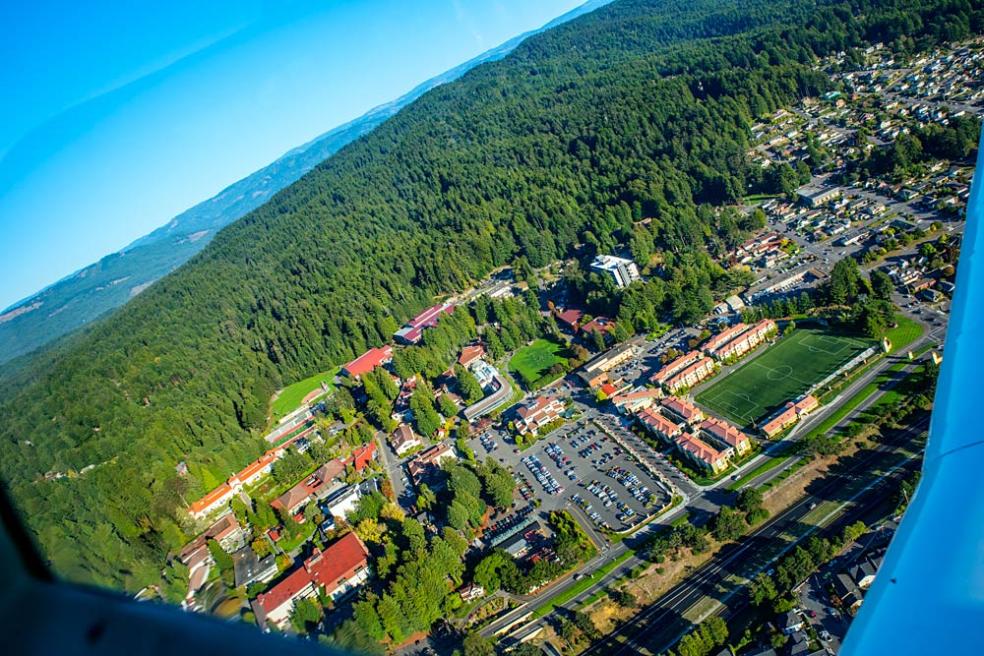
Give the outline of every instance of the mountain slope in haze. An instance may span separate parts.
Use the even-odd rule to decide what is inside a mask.
[[[424,82],[396,100],[376,107],[360,117],[340,126],[289,152],[271,164],[228,187],[214,197],[187,210],[160,228],[136,240],[120,251],[109,255],[4,310],[0,315],[0,364],[36,349],[91,322],[98,317],[122,305],[203,249],[220,229],[268,201],[278,191],[286,187],[346,145],[368,133],[429,90],[456,79],[479,64],[501,59],[527,38],[606,4],[612,0],[591,0],[537,29],[526,32],[468,61]]]

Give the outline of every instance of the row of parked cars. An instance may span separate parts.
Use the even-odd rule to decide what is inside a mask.
[[[496,450],[498,445],[490,435],[489,433],[485,433],[480,436],[480,442],[486,453],[490,453]]]
[[[653,505],[655,502],[655,497],[648,487],[642,485],[640,479],[630,471],[619,466],[613,466],[608,470],[607,475],[620,482],[633,497],[645,506]]]
[[[561,493],[563,489],[555,478],[535,455],[528,455],[521,460],[542,486],[549,494],[556,495]]]
[[[592,505],[585,500],[577,493],[571,495],[572,502],[582,509],[597,526],[604,529],[611,530],[611,526],[607,523],[597,511],[593,510]]]

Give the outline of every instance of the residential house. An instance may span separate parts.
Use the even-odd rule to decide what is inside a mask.
[[[408,463],[407,469],[416,486],[432,478],[443,462],[457,458],[450,443],[442,442],[425,450]]]
[[[278,629],[285,627],[296,602],[301,599],[314,597],[320,592],[335,601],[367,581],[370,575],[367,549],[355,533],[348,533],[322,551],[315,548],[313,555],[304,561],[303,565],[289,574],[268,591],[257,596],[252,605],[258,625],[265,630],[272,626]]]
[[[750,451],[751,447],[751,442],[748,436],[735,426],[724,420],[712,417],[707,419],[699,425],[700,434],[706,437],[712,442],[720,446],[733,449],[737,456],[741,456]]]
[[[397,455],[402,457],[409,451],[422,445],[423,443],[419,436],[417,436],[411,427],[406,424],[401,424],[394,432],[390,439],[390,443]]]
[[[801,616],[793,610],[789,610],[783,617],[781,623],[782,632],[786,635],[790,635],[799,631],[803,628],[804,622]]]
[[[303,508],[309,502],[323,499],[339,487],[339,481],[344,474],[345,465],[340,459],[334,459],[324,464],[286,492],[271,502],[272,507],[292,516]]]
[[[273,553],[260,560],[253,548],[248,545],[230,555],[233,561],[235,582],[236,587],[246,586],[252,583],[264,583],[276,577],[279,571],[276,564],[276,558]]]

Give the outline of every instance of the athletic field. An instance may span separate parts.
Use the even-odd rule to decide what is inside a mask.
[[[833,334],[822,330],[800,328],[759,355],[751,355],[754,359],[735,370],[698,394],[696,400],[710,409],[742,425],[755,421],[780,404],[803,393],[874,343],[870,340]]]

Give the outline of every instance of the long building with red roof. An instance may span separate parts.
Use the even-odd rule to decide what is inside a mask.
[[[352,378],[358,378],[368,373],[392,360],[393,348],[389,345],[385,345],[384,347],[372,348],[342,367],[342,373]]]
[[[443,314],[450,314],[454,309],[454,305],[450,303],[444,303],[428,308],[413,318],[394,334],[394,338],[398,341],[407,344],[415,344],[419,342],[425,328],[436,326]]]
[[[713,442],[725,448],[733,448],[736,455],[740,456],[751,450],[751,442],[748,436],[737,427],[722,419],[711,417],[702,422],[699,427],[700,432]]]
[[[795,424],[804,416],[819,407],[819,401],[811,394],[795,401],[789,401],[761,424],[760,429],[766,437],[771,438],[780,433],[787,428]]]
[[[286,625],[296,602],[301,599],[313,597],[321,591],[334,601],[364,583],[370,576],[367,547],[355,533],[348,533],[322,551],[315,548],[313,555],[304,561],[303,565],[289,574],[267,591],[258,595],[252,605],[259,627],[266,629],[271,626],[281,629]]]

